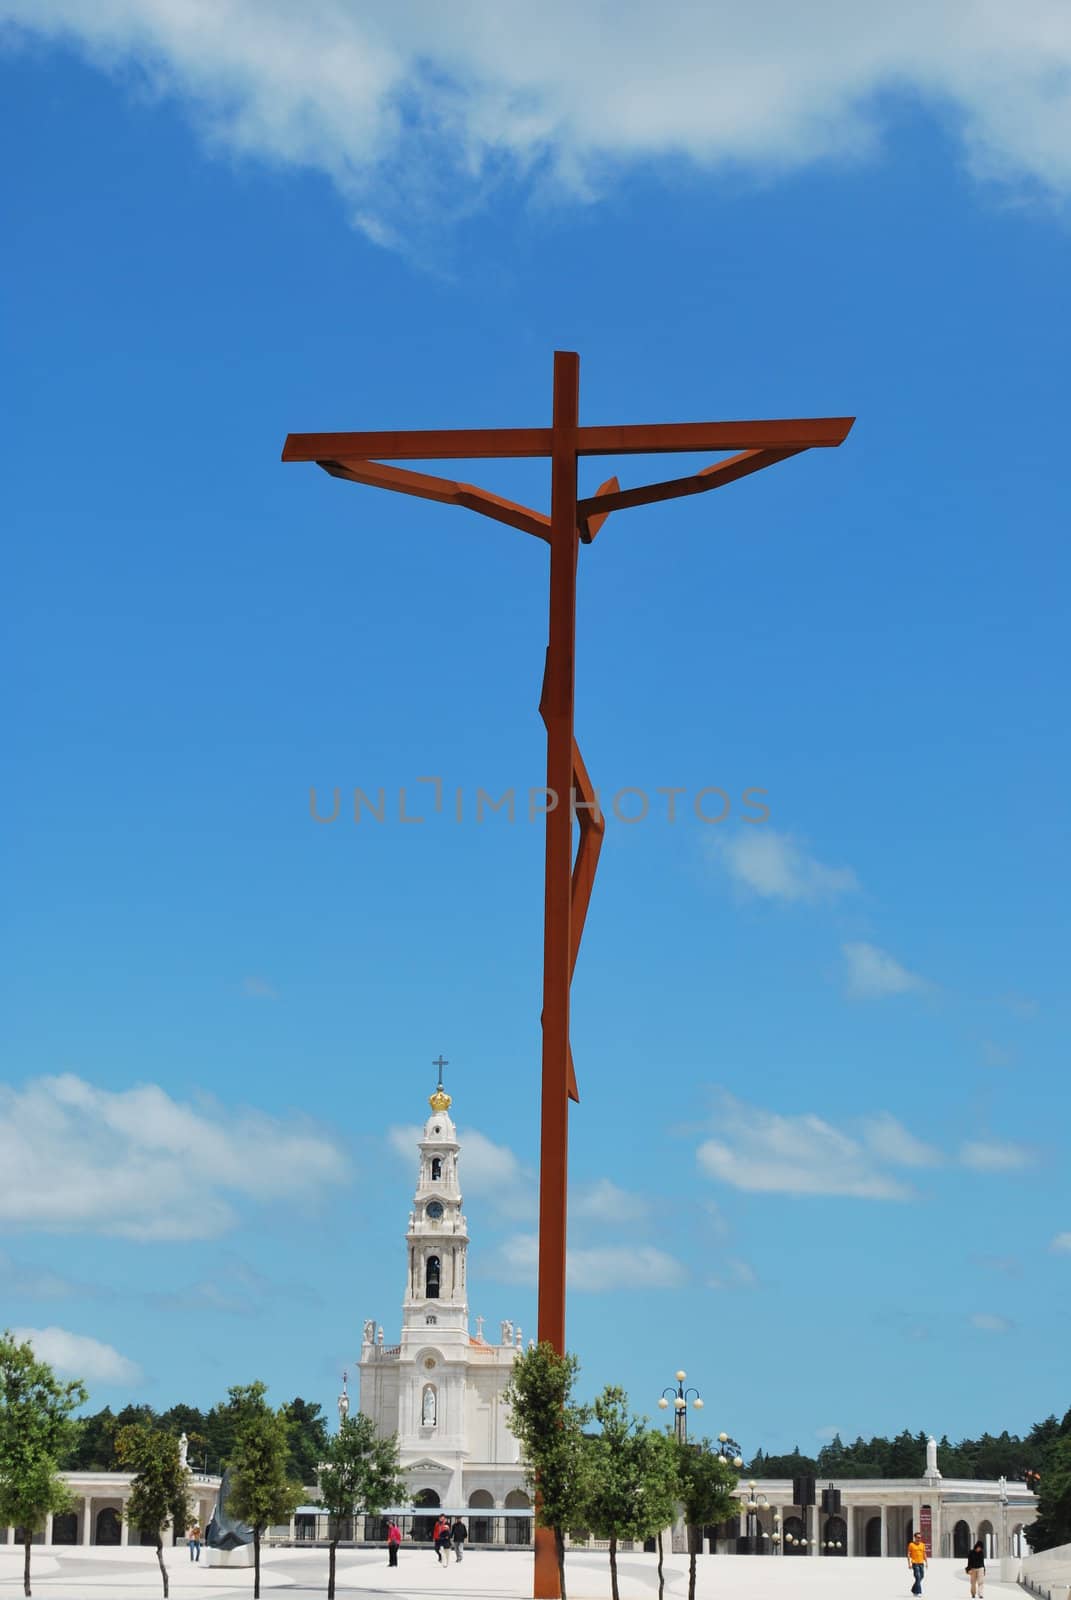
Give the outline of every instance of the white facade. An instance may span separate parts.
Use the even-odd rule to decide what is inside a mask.
[[[450,1112],[451,1100],[439,1081],[420,1140],[416,1189],[406,1237],[407,1267],[400,1343],[385,1345],[383,1328],[373,1320],[365,1322],[359,1367],[361,1412],[371,1418],[382,1436],[398,1433],[401,1463],[414,1505],[489,1513],[492,1508],[518,1510],[530,1505],[517,1443],[510,1431],[502,1396],[522,1344],[522,1330],[503,1320],[498,1344],[485,1341],[480,1317],[475,1338],[470,1334],[467,1295],[467,1255],[469,1240],[459,1180],[460,1147]]]

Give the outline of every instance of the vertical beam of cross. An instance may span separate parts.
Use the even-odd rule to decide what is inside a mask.
[[[539,1238],[538,1338],[565,1352],[565,1284],[566,1262],[570,985],[572,973],[573,788],[576,585],[579,538],[577,526],[577,432],[579,416],[579,356],[573,352],[554,353],[551,477],[550,579],[549,635],[541,709],[547,732],[547,806],[545,854],[545,894]],[[533,1596],[538,1600],[556,1600],[560,1589],[553,1530],[536,1528]]]

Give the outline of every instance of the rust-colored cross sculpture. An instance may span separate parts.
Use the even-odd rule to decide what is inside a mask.
[[[282,454],[285,462],[314,461],[334,477],[465,507],[542,539],[550,545],[549,637],[540,707],[547,734],[545,893],[538,1301],[538,1337],[565,1351],[565,1318],[568,1099],[579,1100],[569,1041],[570,989],[605,826],[574,736],[576,579],[579,545],[591,543],[610,512],[715,489],[812,448],[841,445],[855,419],[837,418],[582,427],[579,423],[579,356],[573,352],[555,352],[551,427],[289,434]],[[549,457],[552,466],[550,517],[473,486],[383,463],[388,461]],[[737,453],[685,476],[625,490],[611,477],[591,498],[577,499],[577,469],[580,456],[731,451]],[[557,1559],[551,1531],[537,1529],[533,1593],[537,1600],[554,1600],[559,1594]],[[576,825],[581,839],[574,859]]]

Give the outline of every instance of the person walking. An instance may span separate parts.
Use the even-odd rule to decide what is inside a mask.
[[[915,1596],[919,1596],[923,1593],[922,1586],[928,1563],[926,1546],[918,1531],[915,1531],[911,1541],[908,1545],[907,1556],[908,1564],[914,1574],[914,1582],[910,1592]]]
[[[201,1543],[201,1529],[199,1524],[196,1520],[188,1529],[186,1537],[191,1562],[199,1562]]]
[[[439,1563],[444,1566],[448,1566],[451,1548],[450,1533],[450,1524],[444,1516],[440,1516],[435,1525],[433,1541]]]
[[[463,1548],[468,1535],[467,1524],[459,1517],[454,1520],[450,1531],[451,1539],[456,1559],[460,1563],[463,1557]]]
[[[387,1538],[388,1556],[388,1566],[393,1567],[398,1567],[398,1552],[402,1537],[401,1529],[395,1520],[391,1519],[388,1526]]]
[[[972,1598],[984,1595],[985,1567],[985,1554],[983,1542],[979,1539],[968,1554],[966,1565],[967,1575],[970,1582],[970,1594]]]

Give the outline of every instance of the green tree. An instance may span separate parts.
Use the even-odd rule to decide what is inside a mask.
[[[688,1529],[689,1559],[689,1577],[688,1600],[694,1600],[695,1594],[697,1549],[702,1528],[709,1524],[721,1522],[739,1513],[739,1504],[735,1497],[738,1475],[737,1470],[715,1452],[708,1441],[704,1440],[699,1443],[677,1442],[677,1472],[680,1496]]]
[[[579,1368],[577,1358],[570,1353],[558,1354],[550,1343],[544,1340],[516,1359],[504,1398],[511,1410],[510,1427],[519,1444],[530,1482],[536,1488],[536,1524],[553,1532],[558,1565],[561,1598],[566,1600],[564,1535],[567,1528],[579,1526],[583,1518],[585,1447],[583,1429],[590,1416],[590,1410],[573,1402],[571,1397]]]
[[[663,1533],[676,1519],[679,1496],[677,1449],[675,1438],[668,1432],[648,1432],[641,1500],[643,1511],[643,1525],[640,1536],[646,1539],[654,1536],[657,1542],[658,1597],[663,1600],[664,1590],[664,1560]]]
[[[342,1521],[352,1517],[358,1509],[374,1517],[393,1501],[399,1501],[405,1492],[405,1483],[401,1476],[397,1436],[381,1437],[377,1435],[374,1423],[362,1414],[342,1420],[338,1433],[327,1442],[319,1475],[321,1501],[330,1519],[328,1600],[333,1600],[335,1590],[336,1556]]]
[[[327,1422],[318,1403],[310,1403],[297,1396],[283,1408],[291,1429],[291,1453],[289,1467],[292,1475],[304,1485],[313,1485],[316,1481],[318,1469],[324,1458],[328,1443],[328,1431]]]
[[[185,1529],[190,1514],[189,1487],[190,1473],[180,1463],[180,1448],[178,1437],[136,1422],[122,1428],[116,1438],[116,1454],[121,1467],[132,1469],[131,1491],[125,1509],[125,1518],[129,1524],[153,1536],[166,1600],[169,1593],[169,1582],[163,1554],[163,1535],[165,1527],[171,1522],[180,1531]]]
[[[646,1537],[646,1520],[643,1497],[646,1482],[649,1433],[640,1417],[629,1414],[627,1395],[621,1387],[607,1385],[594,1402],[594,1416],[600,1431],[585,1441],[583,1519],[597,1537],[608,1539],[612,1600],[619,1600],[617,1553],[619,1539]]]
[[[58,1461],[68,1451],[75,1431],[70,1414],[88,1398],[82,1382],[60,1383],[47,1363],[36,1358],[30,1342],[19,1343],[8,1330],[0,1338],[0,1526],[13,1525],[21,1529],[24,1547],[24,1595],[31,1596],[31,1550],[33,1533],[44,1527],[48,1515],[68,1509],[71,1502],[69,1491],[58,1476]]]
[[[258,1381],[249,1385],[231,1387],[228,1401],[237,1413],[237,1424],[229,1464],[233,1476],[226,1509],[231,1516],[246,1523],[254,1530],[254,1600],[260,1597],[260,1546],[263,1533],[267,1527],[288,1519],[302,1498],[302,1485],[289,1477],[290,1428],[284,1411],[274,1411],[265,1400],[266,1386]]]
[[[1071,1434],[1065,1434],[1050,1446],[1037,1490],[1038,1510],[1037,1518],[1024,1532],[1032,1551],[1038,1552],[1071,1542]]]

